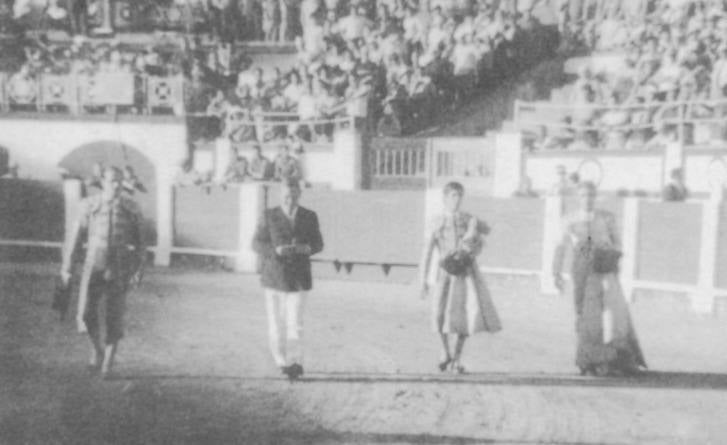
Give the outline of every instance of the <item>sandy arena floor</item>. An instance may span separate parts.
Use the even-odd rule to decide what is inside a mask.
[[[656,295],[638,299],[633,316],[651,372],[636,379],[578,378],[572,365],[574,345],[572,309],[568,297],[541,297],[534,280],[494,278],[489,281],[504,325],[502,333],[476,336],[466,346],[465,361],[470,374],[459,377],[434,372],[437,359],[436,337],[429,331],[428,302],[419,300],[414,285],[318,280],[306,308],[306,380],[292,385],[280,378],[268,355],[264,307],[256,276],[158,269],[149,275],[143,288],[130,297],[127,336],[120,348],[116,379],[101,382],[86,372],[87,344],[74,330],[71,322],[60,323],[50,308],[53,268],[3,265],[0,269],[0,444],[409,444],[727,444],[727,319],[693,315],[682,300]]]

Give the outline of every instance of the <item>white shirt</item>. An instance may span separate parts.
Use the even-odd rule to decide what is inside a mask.
[[[473,73],[476,69],[477,60],[476,59],[476,48],[470,44],[458,44],[453,48],[452,61],[454,68],[454,75],[461,75]]]
[[[402,24],[404,31],[404,36],[406,40],[413,42],[423,42],[425,38],[425,25],[423,19],[418,15],[413,15],[405,17]]]
[[[354,15],[350,15],[343,18],[339,23],[339,29],[345,40],[352,40],[364,37],[364,33],[366,29],[370,28],[370,22],[364,17]]]

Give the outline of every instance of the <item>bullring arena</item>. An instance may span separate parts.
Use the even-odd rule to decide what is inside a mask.
[[[713,0],[274,1],[14,1],[0,7],[0,444],[721,444],[727,442],[727,216],[726,47],[727,3]],[[460,363],[448,356],[443,366],[437,333],[432,328],[434,291],[443,276],[456,280],[436,253],[428,274],[421,274],[422,252],[431,238],[440,243],[461,214],[449,207],[454,183],[464,187],[462,206],[483,245],[465,251],[485,278],[503,330],[469,337]],[[88,336],[77,333],[76,307],[85,295],[81,259],[126,230],[111,206],[106,220],[94,219],[121,196],[143,217],[131,220],[147,246],[142,250],[123,244],[124,251],[143,253],[146,266],[140,285],[129,291],[123,321],[125,333],[111,373],[108,347],[88,366]],[[301,205],[316,212],[324,247],[311,255],[313,286],[301,308],[305,373],[296,376],[291,362],[277,367],[270,352],[271,322],[261,281],[275,260],[285,264],[285,244],[260,248],[278,208],[294,229],[299,208],[288,207],[290,188],[302,190]],[[603,217],[618,265],[599,271],[589,262],[588,285],[579,286],[576,217]],[[583,344],[618,351],[605,367],[581,366]],[[620,367],[626,353],[636,335],[647,366]],[[72,242],[77,220],[109,230],[101,237],[91,229],[86,244]],[[295,254],[307,257],[313,246],[292,238]],[[63,295],[71,296],[65,318],[56,310]],[[588,246],[603,227],[587,223]],[[586,320],[583,304],[599,314]],[[625,313],[627,332],[615,330]],[[104,281],[114,274],[104,259]],[[72,272],[66,287],[62,269]]]

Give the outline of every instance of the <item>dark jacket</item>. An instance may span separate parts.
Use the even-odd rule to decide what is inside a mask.
[[[306,291],[312,289],[311,265],[309,256],[297,254],[286,257],[278,256],[275,251],[275,247],[292,244],[294,240],[298,244],[306,244],[311,247],[311,256],[323,250],[323,242],[319,227],[317,216],[315,212],[299,206],[296,212],[294,222],[291,222],[280,207],[266,210],[263,220],[259,225],[253,241],[253,249],[260,255],[261,265],[261,282],[263,287],[285,292]]]

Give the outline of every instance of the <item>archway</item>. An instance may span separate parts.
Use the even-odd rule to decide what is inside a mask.
[[[155,166],[147,156],[130,146],[115,141],[98,141],[85,144],[71,151],[60,161],[59,166],[67,171],[70,175],[86,178],[90,177],[92,173],[92,168],[95,163],[101,163],[108,166],[115,166],[121,168],[131,166],[146,189],[146,193],[137,192],[133,197],[139,205],[144,216],[144,227],[145,239],[148,245],[155,245],[157,240],[156,228],[157,196],[156,171]]]

